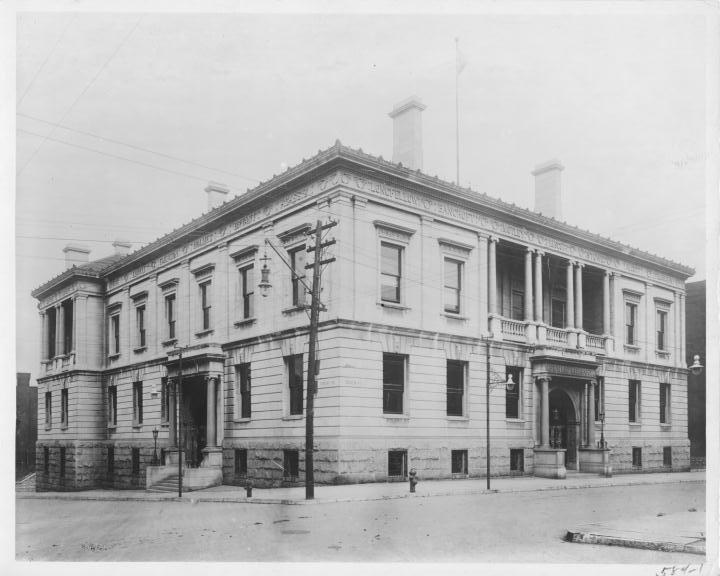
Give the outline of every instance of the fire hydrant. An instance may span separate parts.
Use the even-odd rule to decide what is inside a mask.
[[[246,488],[246,497],[250,498],[251,496],[252,498],[252,491],[253,487],[251,479],[246,482],[245,490]]]
[[[411,493],[415,493],[415,488],[418,482],[416,470],[414,468],[410,470],[409,475],[409,479],[410,491]]]

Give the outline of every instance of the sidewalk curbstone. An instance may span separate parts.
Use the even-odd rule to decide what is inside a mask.
[[[564,540],[568,542],[577,543],[606,545],[679,553],[688,553],[701,555],[705,556],[705,544],[704,540],[698,540],[692,543],[684,543],[665,541],[659,541],[637,538],[629,538],[604,534],[600,534],[575,530],[568,530],[565,536]]]

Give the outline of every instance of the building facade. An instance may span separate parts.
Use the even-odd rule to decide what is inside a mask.
[[[419,106],[407,101],[393,112],[397,130],[412,129],[412,137],[395,137],[404,145],[392,162],[337,144],[135,252],[90,262],[78,247],[65,249],[75,265],[34,291],[42,320],[43,355],[38,387],[37,489],[143,488],[173,474],[182,453],[186,487],[253,482],[257,487],[303,483],[308,347],[307,234],[317,220],[338,222],[332,231],[337,243],[326,251],[336,259],[323,272],[318,343],[319,371],[314,399],[315,479],[321,483],[347,483],[403,479],[413,467],[421,478],[479,477],[486,471],[486,393],[490,400],[491,475],[530,474],[563,478],[569,469],[597,473],[689,469],[684,325],[685,282],[692,269],[578,229],[555,219],[425,175],[420,169]],[[554,161],[535,170],[539,197],[556,193],[562,166]],[[257,284],[266,265],[272,287],[261,297]],[[208,196],[223,196],[226,190],[209,185]]]

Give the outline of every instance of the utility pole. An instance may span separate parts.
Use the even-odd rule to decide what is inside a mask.
[[[320,304],[320,284],[321,266],[333,262],[335,258],[322,259],[322,249],[335,243],[334,239],[322,243],[322,231],[338,224],[333,221],[325,225],[322,224],[321,220],[317,220],[315,232],[315,245],[307,248],[307,252],[314,251],[314,262],[305,266],[313,269],[312,295],[310,321],[308,370],[307,383],[306,422],[306,435],[305,452],[306,500],[314,499],[314,396],[316,392],[316,380],[317,372],[316,353]]]
[[[182,443],[182,418],[181,393],[183,372],[182,359],[182,348],[179,349],[179,372],[178,379],[176,383],[176,395],[177,435],[178,457],[178,497],[182,497],[182,490],[183,478],[182,474],[183,456],[184,453]]]

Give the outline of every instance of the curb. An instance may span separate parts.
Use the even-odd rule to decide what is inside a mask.
[[[215,496],[201,494],[179,497],[171,495],[165,496],[152,496],[143,491],[138,495],[130,495],[99,494],[87,495],[80,492],[59,493],[55,492],[15,492],[16,499],[45,499],[85,501],[139,501],[160,502],[215,503],[303,505],[389,500],[397,499],[460,496],[472,495],[507,494],[547,491],[552,491],[631,486],[673,484],[705,483],[705,479],[680,479],[664,482],[651,481],[641,482],[619,482],[611,484],[600,484],[588,483],[569,486],[565,485],[498,489],[468,489],[451,492],[427,493],[405,493],[399,494],[355,497],[351,496],[311,500],[280,498],[249,498],[242,496]]]
[[[703,556],[706,554],[704,540],[702,545],[696,544],[684,544],[673,542],[659,541],[625,538],[575,530],[568,530],[563,540],[574,543],[597,544],[611,546],[616,546],[651,550],[668,552],[697,554]]]

